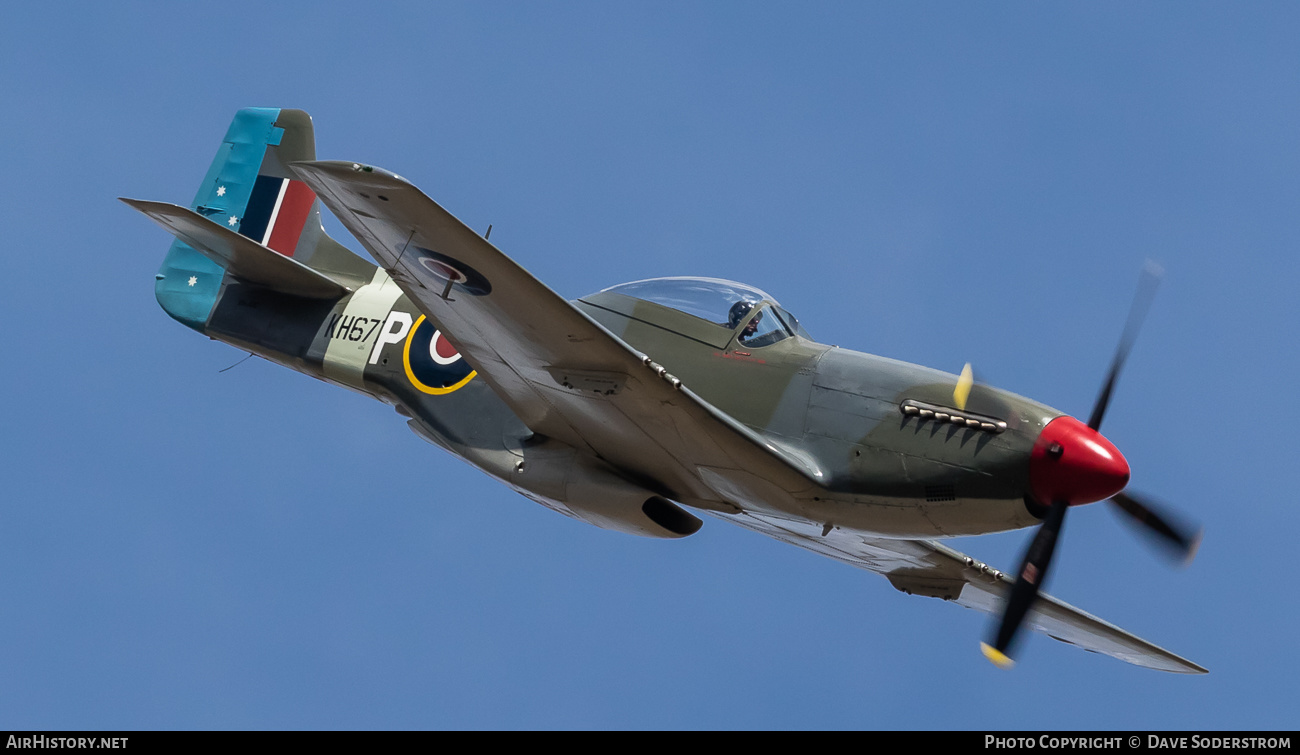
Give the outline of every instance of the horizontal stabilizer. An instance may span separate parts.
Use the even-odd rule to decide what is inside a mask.
[[[291,295],[320,299],[338,298],[349,292],[349,288],[315,270],[216,223],[189,209],[170,203],[120,198],[126,204],[146,215],[181,240],[240,279]]]

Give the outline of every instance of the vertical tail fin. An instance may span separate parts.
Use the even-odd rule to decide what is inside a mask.
[[[340,279],[368,282],[375,266],[352,253],[327,235],[320,222],[319,203],[313,192],[286,168],[292,162],[315,159],[314,132],[310,116],[302,110],[271,108],[246,108],[237,112],[191,206],[196,212],[288,257]],[[214,306],[227,271],[180,240],[174,242],[156,278],[155,292],[161,306],[175,319],[201,332]]]

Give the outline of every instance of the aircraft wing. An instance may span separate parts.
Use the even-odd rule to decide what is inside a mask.
[[[399,175],[349,162],[306,162],[291,166],[319,197],[532,431],[589,451],[621,468],[671,486],[672,498],[703,508],[734,510],[732,503],[789,509],[795,505],[792,494],[816,489],[823,473],[813,461],[771,443],[708,404],[680,381],[577,309]]]
[[[940,598],[987,613],[998,614],[1014,582],[1013,577],[935,541],[884,539],[836,529],[823,536],[819,524],[750,512],[718,517],[775,538],[885,576],[897,589],[913,594]],[[1208,673],[1205,668],[1042,592],[1025,621],[1025,625],[1052,638],[1143,667],[1178,673]]]

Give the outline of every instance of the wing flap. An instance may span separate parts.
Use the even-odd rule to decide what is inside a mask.
[[[187,208],[164,202],[120,198],[124,203],[143,214],[206,257],[241,279],[285,293],[308,298],[331,299],[345,295],[350,289],[327,276],[289,257],[274,251]]]
[[[815,524],[746,512],[719,517],[790,544],[796,545],[887,577],[896,588],[907,593],[949,599],[957,604],[987,613],[999,613],[1014,581],[1009,575],[937,542],[875,538],[835,528],[823,535]],[[1208,673],[1205,668],[1043,592],[1025,621],[1029,628],[1058,640],[1143,667],[1177,673]]]
[[[772,500],[745,500],[748,506],[795,506],[792,493],[816,489],[822,473],[811,460],[794,457],[714,408],[672,376],[558,295],[408,182],[386,171],[344,162],[310,162],[291,166],[325,203],[510,407],[533,431],[590,451],[620,468],[670,487],[665,492],[679,500],[724,501],[747,488],[743,482],[721,491],[700,468],[721,471],[715,477],[744,479],[752,470],[761,471],[761,482],[782,492]]]

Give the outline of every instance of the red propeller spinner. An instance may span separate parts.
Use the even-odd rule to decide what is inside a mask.
[[[1033,497],[1044,505],[1057,501],[1078,505],[1107,499],[1123,490],[1130,479],[1129,464],[1115,446],[1097,431],[1071,416],[1060,416],[1048,423],[1039,436],[1030,454],[1030,490]]]

